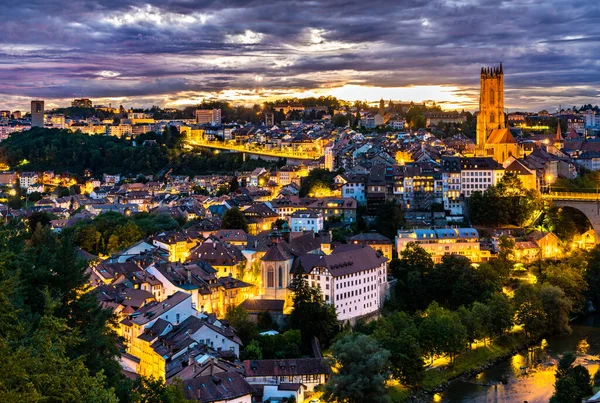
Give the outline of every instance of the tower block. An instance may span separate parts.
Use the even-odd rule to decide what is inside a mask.
[[[477,116],[476,139],[476,156],[493,157],[497,162],[501,164],[507,159],[512,156],[518,159],[522,154],[522,149],[512,135],[505,122],[504,109],[504,74],[502,64],[496,67],[485,67],[481,69],[480,82],[480,89],[479,112]]]
[[[476,141],[478,148],[484,149],[487,140],[494,129],[505,129],[504,108],[504,76],[502,64],[498,67],[481,68],[480,85],[479,113],[477,118]]]

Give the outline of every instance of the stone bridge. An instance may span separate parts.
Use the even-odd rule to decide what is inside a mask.
[[[559,192],[551,192],[551,193],[543,195],[544,200],[551,200],[557,207],[570,207],[581,211],[589,220],[596,234],[596,242],[600,242],[600,195],[597,193],[581,193]]]

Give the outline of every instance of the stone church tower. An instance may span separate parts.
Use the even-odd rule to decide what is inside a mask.
[[[493,157],[497,162],[501,164],[511,156],[519,158],[522,153],[519,145],[510,132],[505,123],[504,108],[504,76],[502,64],[497,67],[485,67],[481,69],[480,82],[480,91],[479,112],[477,116],[476,141],[476,156]]]
[[[484,149],[487,140],[494,129],[501,129],[505,128],[504,113],[504,77],[502,64],[498,67],[481,68],[480,88],[479,113],[477,117],[476,140],[478,148]]]

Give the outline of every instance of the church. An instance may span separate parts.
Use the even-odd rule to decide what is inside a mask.
[[[498,67],[485,67],[481,69],[480,84],[480,89],[479,112],[477,116],[476,139],[476,155],[482,157],[491,157],[496,161],[501,164],[511,156],[517,158],[521,157],[523,153],[521,148],[510,132],[505,122],[504,107],[504,76],[502,64]]]

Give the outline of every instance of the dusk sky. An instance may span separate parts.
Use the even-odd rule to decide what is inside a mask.
[[[21,2],[9,1],[0,2],[0,109],[28,109],[31,98],[46,99],[47,107],[67,106],[74,97],[92,98],[96,104],[184,107],[213,97],[246,103],[291,96],[333,95],[346,100],[436,100],[447,109],[462,108],[476,110],[480,67],[504,62],[506,101],[508,109],[555,109],[560,105],[600,104],[600,0],[561,1],[520,0],[516,1],[486,0],[395,1],[307,0],[213,1],[203,0],[150,1],[120,0],[29,0]]]

